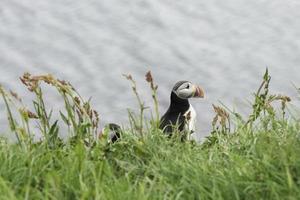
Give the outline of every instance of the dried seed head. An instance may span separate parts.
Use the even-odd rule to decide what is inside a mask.
[[[76,96],[75,98],[74,96],[74,100],[79,106],[80,104],[81,103],[79,98]]]
[[[132,75],[130,74],[127,75],[125,74],[122,75],[127,79],[131,81],[133,81]]]
[[[151,72],[152,71],[148,71],[145,76],[146,77],[146,81],[150,83],[154,82],[153,81],[153,78]]]
[[[28,110],[27,109],[27,114],[29,118],[36,119],[38,119],[38,116],[34,113]]]
[[[214,110],[218,116],[219,114],[220,117],[224,117],[228,118],[229,116],[229,114],[225,111],[226,110],[222,108],[217,106],[213,105]]]
[[[93,113],[95,117],[93,121],[93,127],[97,129],[99,121],[99,115],[97,111],[93,110]]]
[[[18,95],[17,93],[12,91],[13,90],[10,90],[10,94],[17,100],[20,102],[22,102],[22,100]]]
[[[284,101],[285,102],[290,102],[291,100],[291,98],[287,96],[282,95],[278,95],[280,96],[280,100]]]
[[[51,79],[47,76],[45,77],[43,78],[45,79],[43,79],[45,83],[49,84],[53,84],[53,80]]]
[[[61,80],[57,79],[58,82],[63,85],[68,85],[68,84],[65,80]]]
[[[20,78],[21,82],[26,86],[27,86],[28,90],[32,92],[33,91],[38,87],[38,83],[39,79],[38,77],[32,77],[31,74],[27,73],[23,73],[25,74],[21,77]]]
[[[32,75],[30,73],[26,72],[23,74],[23,78],[26,79],[30,79],[28,78]]]
[[[25,80],[24,77],[20,77],[21,82],[25,85],[27,86],[26,78]]]
[[[229,115],[227,111],[226,113],[226,110],[218,106],[215,106],[214,104],[212,105],[214,110],[216,114],[217,115],[213,118],[212,125],[214,126],[216,125],[219,119],[221,120],[219,122],[222,127],[226,127],[226,123],[227,119],[229,122]]]
[[[93,110],[94,114],[96,118],[99,118],[99,113],[95,110]]]

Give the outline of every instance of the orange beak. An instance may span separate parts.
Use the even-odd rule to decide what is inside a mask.
[[[194,93],[193,97],[200,98],[204,98],[204,90],[199,86],[194,86]]]

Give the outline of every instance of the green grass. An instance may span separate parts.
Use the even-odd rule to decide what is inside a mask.
[[[300,199],[300,123],[295,119],[286,119],[285,114],[285,105],[290,99],[282,95],[270,95],[268,89],[269,77],[266,72],[262,85],[255,95],[255,100],[253,104],[253,112],[248,119],[244,119],[237,113],[229,113],[223,108],[214,105],[216,116],[213,121],[213,130],[210,136],[201,144],[189,141],[182,142],[180,137],[176,134],[171,138],[166,137],[157,127],[158,114],[154,114],[154,120],[148,121],[141,116],[136,117],[130,112],[130,128],[124,130],[120,141],[113,144],[107,143],[105,138],[97,139],[91,137],[96,130],[95,120],[90,115],[92,109],[81,98],[81,104],[70,99],[74,91],[70,90],[68,94],[62,92],[66,106],[65,114],[61,118],[69,127],[69,139],[63,142],[59,137],[59,128],[43,104],[41,92],[37,85],[33,85],[37,91],[36,109],[30,119],[29,113],[21,109],[20,113],[24,121],[20,123],[14,118],[12,109],[7,109],[12,132],[18,136],[19,142],[12,144],[0,138],[0,199],[140,199],[279,199]],[[35,120],[39,125],[41,134],[45,140],[39,142],[33,141],[31,137],[34,131],[27,128],[26,120]],[[270,104],[276,100],[280,101],[282,106],[280,110],[275,110]],[[14,102],[2,87],[2,93],[8,104]],[[144,106],[140,105],[142,114],[146,111]],[[139,96],[135,87],[135,94]]]
[[[280,124],[277,129],[266,131],[238,130],[232,135],[216,135],[217,140],[211,144],[205,143],[201,145],[188,142],[182,143],[175,139],[169,139],[156,132],[149,133],[141,140],[128,136],[121,141],[112,145],[104,147],[99,144],[88,150],[82,142],[71,146],[65,146],[51,150],[42,144],[33,146],[30,150],[26,151],[15,145],[2,143],[0,147],[0,194],[2,199],[70,199],[300,199],[300,144],[299,125],[291,124]]]

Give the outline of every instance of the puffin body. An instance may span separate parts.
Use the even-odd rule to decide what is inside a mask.
[[[160,127],[166,134],[171,135],[174,130],[175,126],[179,132],[186,132],[187,136],[188,140],[191,133],[195,132],[196,117],[196,113],[194,109],[190,103],[189,103],[188,99],[194,97],[203,98],[204,94],[203,90],[198,86],[195,85],[188,81],[180,81],[175,84],[172,90],[170,100],[170,105],[168,109],[161,119]]]

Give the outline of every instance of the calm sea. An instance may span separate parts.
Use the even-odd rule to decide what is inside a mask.
[[[99,1],[49,0],[0,0],[0,84],[19,93],[28,103],[31,98],[18,79],[25,71],[34,74],[51,73],[60,78],[70,81],[86,99],[92,96],[92,103],[101,115],[101,126],[108,122],[115,122],[127,125],[127,108],[138,108],[128,82],[121,75],[131,73],[138,83],[138,90],[148,106],[152,104],[150,91],[144,79],[145,72],[151,70],[159,87],[160,110],[162,114],[168,107],[170,91],[174,83],[179,80],[189,80],[203,86],[206,92],[206,99],[191,101],[198,114],[198,133],[200,137],[208,134],[213,113],[211,104],[223,103],[247,115],[250,109],[251,95],[256,89],[267,66],[272,76],[271,92],[290,95],[297,105],[297,94],[292,84],[300,85],[299,71],[300,67],[300,0],[283,1],[279,0],[228,0],[224,1],[210,0],[104,0]],[[52,89],[47,92],[47,101],[54,110],[62,107],[62,101]],[[7,133],[7,126],[3,101],[0,101],[0,122],[1,132]]]

